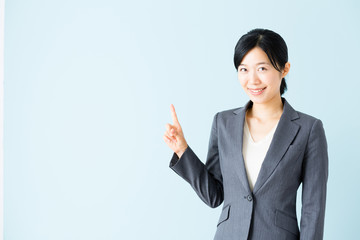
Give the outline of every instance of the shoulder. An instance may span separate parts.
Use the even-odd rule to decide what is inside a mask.
[[[238,108],[234,108],[223,110],[220,111],[215,114],[214,118],[218,120],[225,120],[231,118],[236,115],[242,110],[244,110],[244,107],[236,107]]]
[[[321,120],[314,116],[310,115],[309,114],[298,111],[295,112],[297,113],[299,117],[297,120],[296,118],[296,122],[303,124],[307,124],[311,125],[315,123],[317,121],[321,121]]]
[[[294,119],[294,122],[302,126],[303,127],[308,128],[310,129],[314,127],[314,125],[318,125],[322,126],[322,121],[318,118],[312,115],[299,111],[297,111],[295,110],[298,116],[298,118]]]
[[[301,133],[306,135],[307,136],[316,136],[325,135],[322,121],[318,118],[309,114],[300,111],[294,110],[291,106],[291,108],[293,112],[293,116],[298,115],[292,119],[292,122],[300,126],[300,131]]]
[[[293,144],[294,145],[302,146],[307,149],[314,146],[326,149],[326,139],[322,121],[318,118],[309,114],[299,111],[295,110],[287,103],[288,108],[287,115],[291,118],[286,118],[293,124],[298,125],[298,131],[297,135]]]
[[[223,116],[231,116],[235,114],[236,114],[243,109],[245,108],[243,107],[239,107],[235,108],[224,110],[218,112],[217,114]]]
[[[282,98],[282,99],[284,103],[284,110],[283,115],[282,117],[289,119],[295,123],[302,126],[313,126],[313,124],[317,122],[321,122],[321,120],[316,117],[306,113],[299,111],[296,110],[296,108],[293,108],[288,101],[284,98]]]

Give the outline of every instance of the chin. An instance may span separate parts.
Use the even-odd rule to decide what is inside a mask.
[[[252,94],[248,94],[248,96],[253,103],[260,104],[264,103],[268,101],[268,98],[267,98],[263,96],[253,96]]]
[[[248,94],[249,97],[252,102],[256,104],[263,104],[268,103],[275,99],[277,97],[273,96],[272,97],[267,95],[266,94],[262,95],[255,96],[250,93],[251,94]]]

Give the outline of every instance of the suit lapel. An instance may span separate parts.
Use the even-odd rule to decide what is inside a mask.
[[[254,186],[253,193],[255,194],[264,184],[273,172],[283,157],[286,151],[293,140],[297,134],[300,126],[292,122],[292,120],[297,119],[298,115],[296,112],[284,98],[283,99],[284,106],[282,115],[280,119],[276,130],[269,148],[263,162],[257,179]]]
[[[237,109],[232,112],[235,114],[230,126],[229,126],[231,138],[234,145],[232,149],[235,151],[235,159],[237,160],[234,165],[234,168],[242,183],[247,192],[250,192],[250,189],[247,176],[245,165],[244,161],[242,148],[243,144],[243,130],[246,110],[252,105],[252,101],[248,101],[248,102],[244,107]]]
[[[299,129],[298,125],[292,122],[292,120],[297,119],[298,115],[296,112],[284,98],[282,98],[284,105],[283,112],[275,132],[271,143],[261,167],[259,174],[254,186],[253,193],[255,194],[264,184],[273,172],[285,153],[287,149],[297,134]],[[247,191],[250,192],[250,190],[244,161],[242,148],[243,144],[243,130],[246,110],[253,105],[250,100],[244,107],[232,111],[235,115],[230,127],[234,131],[230,132],[234,141],[234,149],[239,161],[235,163],[235,170],[244,186]]]

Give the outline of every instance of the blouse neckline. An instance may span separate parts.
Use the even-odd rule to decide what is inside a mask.
[[[267,135],[260,140],[255,142],[253,139],[253,138],[250,132],[249,127],[247,123],[247,121],[245,118],[245,134],[247,134],[252,144],[256,145],[260,144],[264,142],[270,138],[272,138],[273,135],[276,129],[279,122],[279,120],[277,123],[270,131]]]

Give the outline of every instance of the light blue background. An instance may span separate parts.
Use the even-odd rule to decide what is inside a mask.
[[[291,70],[287,78],[289,91],[284,95],[294,108],[319,118],[323,121],[328,141],[330,162],[325,232],[325,239],[358,239],[360,191],[358,185],[360,172],[359,145],[359,80],[360,31],[359,1],[192,1],[140,0],[136,1],[42,0],[7,0],[5,4],[5,113],[4,229],[6,240],[91,239],[212,239],[221,208],[211,209],[200,200],[190,186],[168,167],[172,152],[162,139],[167,121],[171,123],[170,104],[175,106],[187,140],[200,158],[205,162],[212,118],[216,112],[245,105],[248,99],[241,89],[232,60],[234,47],[240,36],[255,27],[269,28],[279,33],[288,44]]]

